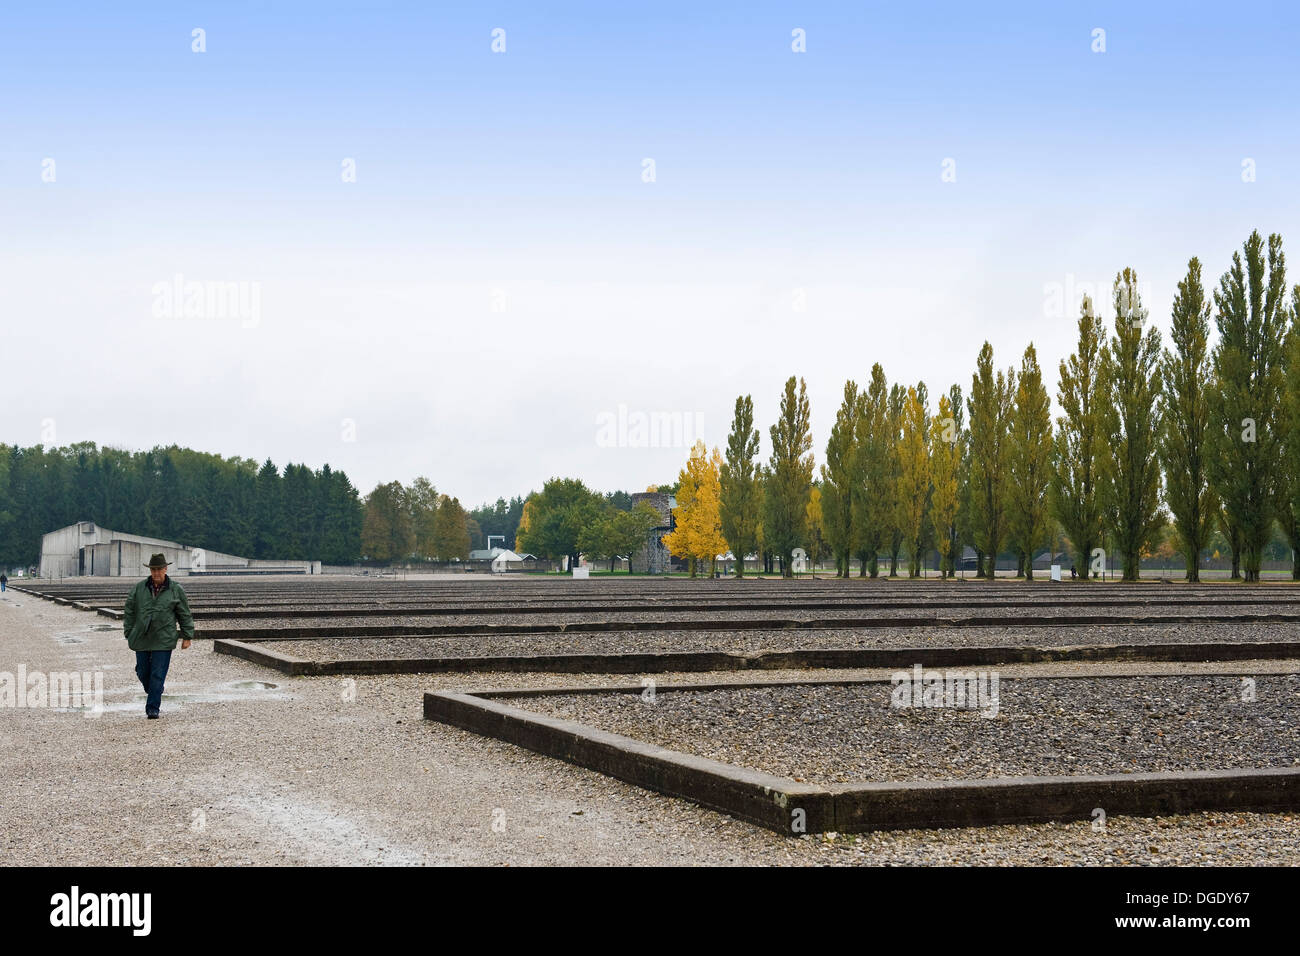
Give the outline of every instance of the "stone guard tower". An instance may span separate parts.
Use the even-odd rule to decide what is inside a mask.
[[[631,494],[631,501],[633,509],[643,501],[651,505],[660,515],[660,523],[649,532],[646,543],[631,558],[631,566],[634,573],[663,574],[671,569],[671,556],[663,542],[663,537],[674,529],[675,522],[671,513],[676,504],[675,498],[669,494],[657,492],[645,492]]]

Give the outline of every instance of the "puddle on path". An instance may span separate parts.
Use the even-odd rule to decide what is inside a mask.
[[[57,632],[53,635],[58,644],[63,645],[67,645],[84,644],[88,642],[90,633],[95,628],[89,625],[72,631],[61,631]]]
[[[164,693],[162,697],[164,715],[169,704],[175,707],[195,704],[295,699],[291,694],[281,692],[278,684],[262,681],[239,681],[187,690],[188,685],[179,684],[180,693]],[[143,711],[146,696],[143,690],[118,689],[105,692],[105,697],[120,698],[129,694],[129,699],[103,703],[102,712],[124,712]],[[52,708],[60,712],[80,712],[90,710],[89,706],[73,708]]]

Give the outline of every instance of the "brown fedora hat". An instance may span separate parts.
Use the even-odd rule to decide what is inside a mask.
[[[154,553],[146,566],[152,569],[155,568],[164,568],[169,566],[169,562],[167,562],[163,553]]]

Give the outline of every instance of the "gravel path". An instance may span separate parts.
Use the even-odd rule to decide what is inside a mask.
[[[60,711],[0,709],[0,771],[9,784],[0,808],[0,856],[6,865],[240,865],[456,863],[490,865],[597,864],[685,865],[1174,864],[1300,864],[1300,818],[1290,814],[1200,814],[1156,820],[1111,817],[1104,833],[1093,832],[1088,821],[1070,824],[883,833],[836,839],[784,838],[681,800],[667,798],[515,747],[421,719],[422,691],[466,686],[464,675],[286,679],[248,662],[213,654],[205,643],[175,654],[163,720],[144,721],[130,655],[118,633],[93,630],[104,619],[11,592],[0,597],[0,671],[103,668],[109,710],[96,720]],[[479,686],[551,686],[556,675],[497,674],[472,677]],[[565,682],[609,686],[639,683],[635,676],[565,675]],[[239,692],[231,686],[249,681],[276,682],[275,692]],[[701,679],[701,675],[655,675],[658,681]],[[721,674],[714,681],[751,679],[749,675]]]
[[[651,701],[640,694],[572,695],[518,699],[519,706],[680,751],[811,783],[828,784],[917,779],[950,779],[1300,766],[1300,675],[1256,678],[1254,701],[1244,702],[1240,677],[1079,678],[998,680],[996,705],[981,709],[891,706],[892,685],[796,686],[657,693]]]
[[[1300,642],[1300,626],[1262,623],[1236,626],[1217,624],[1194,625],[925,628],[884,628],[799,630],[590,632],[565,635],[475,635],[443,638],[395,637],[326,638],[314,640],[261,641],[258,645],[295,657],[316,660],[506,656],[569,653],[632,653],[666,651],[714,651],[742,653],[793,649],[954,646],[1063,646],[1082,645],[1217,642],[1228,640]]]

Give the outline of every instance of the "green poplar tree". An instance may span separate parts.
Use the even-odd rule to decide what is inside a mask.
[[[1150,546],[1165,523],[1160,505],[1161,475],[1156,451],[1163,418],[1160,413],[1161,376],[1159,367],[1160,337],[1156,328],[1144,329],[1147,313],[1140,300],[1136,271],[1126,267],[1115,280],[1116,333],[1101,354],[1102,430],[1108,453],[1102,456],[1100,495],[1102,510],[1122,558],[1124,581],[1137,581],[1140,576],[1140,562],[1143,548]]]
[[[804,380],[799,379],[796,393],[796,379],[793,375],[787,380],[780,406],[778,421],[770,429],[772,447],[763,526],[767,546],[782,559],[782,577],[792,577],[792,554],[794,549],[801,546],[806,536],[807,510],[811,489],[814,464],[809,407]]]
[[[955,577],[957,564],[961,557],[964,546],[971,540],[970,521],[970,476],[969,431],[965,425],[966,407],[960,386],[956,384],[950,386],[948,394],[951,421],[946,427],[951,429],[958,457],[956,466],[957,488],[957,509],[954,521],[948,530],[951,545],[946,567],[947,578]]]
[[[1210,423],[1208,348],[1210,305],[1203,290],[1200,261],[1194,257],[1189,261],[1187,275],[1180,281],[1172,309],[1171,337],[1174,349],[1164,351],[1161,362],[1163,424],[1159,444],[1159,455],[1165,478],[1165,499],[1172,516],[1174,532],[1187,564],[1186,581],[1199,582],[1200,557],[1209,542],[1218,508],[1208,482]]]
[[[736,560],[736,575],[743,579],[745,555],[757,550],[761,497],[755,457],[759,451],[759,432],[753,425],[753,407],[751,395],[744,395],[736,399],[732,428],[729,434],[725,459],[720,469],[720,518],[723,535]]]
[[[1101,507],[1098,492],[1101,458],[1106,452],[1103,441],[1099,400],[1099,378],[1104,327],[1091,299],[1085,295],[1080,310],[1078,343],[1075,352],[1059,365],[1057,400],[1062,412],[1058,418],[1053,444],[1053,473],[1049,493],[1050,510],[1071,542],[1076,568],[1084,580],[1088,579],[1092,563],[1092,551],[1101,544],[1102,526]]]
[[[1292,579],[1300,582],[1300,485],[1300,284],[1292,289],[1292,307],[1291,324],[1287,339],[1284,412],[1285,416],[1283,465],[1286,478],[1277,508],[1283,528],[1292,549]]]
[[[971,525],[976,549],[983,555],[976,577],[995,578],[997,557],[1005,545],[1008,533],[1006,515],[1010,421],[1016,385],[1014,368],[994,373],[992,347],[986,340],[980,351],[967,405],[970,433]]]
[[[853,487],[861,480],[856,470],[860,463],[855,446],[855,430],[860,409],[858,389],[855,382],[851,380],[844,385],[844,396],[826,448],[826,463],[821,466],[822,525],[831,553],[835,560],[837,577],[848,578],[850,557],[853,545],[852,508]]]
[[[854,433],[855,457],[854,473],[860,478],[851,487],[851,514],[854,548],[861,563],[860,576],[877,577],[879,572],[879,553],[887,538],[891,517],[891,443],[889,438],[888,385],[882,368],[877,362],[872,368],[868,388],[857,397],[859,406]]]
[[[888,453],[890,478],[886,487],[888,524],[886,540],[890,556],[889,577],[897,577],[899,556],[904,540],[907,521],[903,494],[901,490],[902,472],[901,448],[904,410],[907,396],[906,388],[895,382],[890,388],[888,399]]]
[[[1259,580],[1263,549],[1268,541],[1276,513],[1278,485],[1282,479],[1282,416],[1285,316],[1285,263],[1279,234],[1269,235],[1266,267],[1263,240],[1256,231],[1244,242],[1245,264],[1240,253],[1234,252],[1232,267],[1223,275],[1214,296],[1219,339],[1213,354],[1215,388],[1210,409],[1216,452],[1211,458],[1211,483],[1223,505],[1227,525],[1240,536],[1241,566],[1247,582]]]
[[[1011,537],[1023,555],[1024,573],[1027,581],[1033,579],[1033,555],[1035,549],[1047,543],[1050,533],[1049,522],[1048,491],[1052,473],[1051,464],[1052,430],[1049,398],[1044,384],[1033,343],[1026,348],[1022,361],[1011,419],[1008,468],[1008,525]]]

